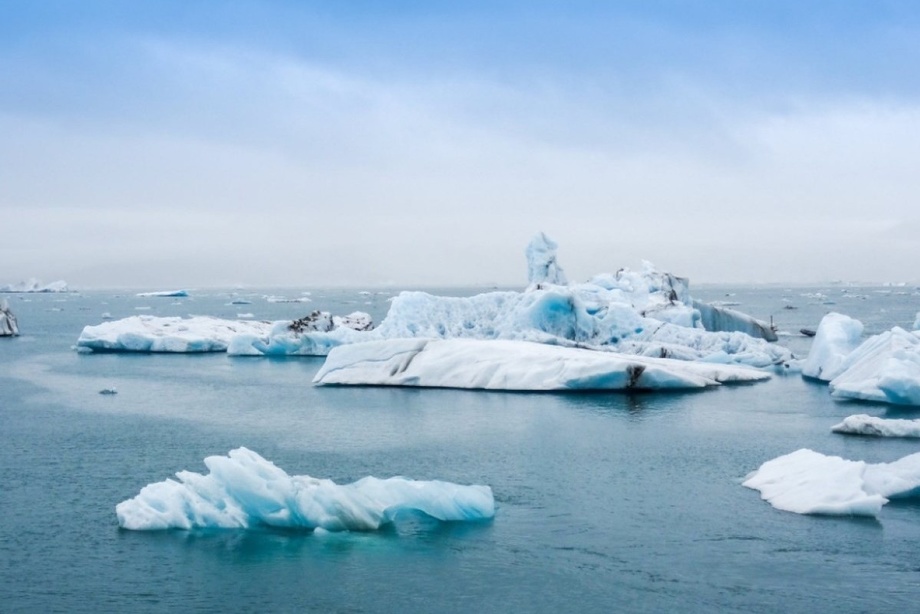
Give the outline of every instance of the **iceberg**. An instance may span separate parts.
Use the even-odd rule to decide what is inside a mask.
[[[827,314],[820,324],[811,350],[803,368],[803,375],[828,381],[831,396],[835,398],[871,401],[900,405],[920,406],[920,331],[908,332],[898,326],[861,341],[862,323],[839,314]]]
[[[85,327],[77,341],[77,349],[84,351],[179,353],[224,352],[232,339],[239,334],[266,335],[272,324],[266,322],[225,320],[203,316],[186,318],[139,315]]]
[[[863,436],[913,438],[920,438],[920,420],[896,419],[886,419],[863,414],[847,416],[843,421],[831,427],[832,432]]]
[[[480,485],[461,485],[440,481],[417,481],[399,477],[384,479],[366,477],[353,483],[340,485],[328,479],[318,479],[306,475],[292,476],[251,450],[242,447],[231,451],[225,456],[213,456],[203,459],[210,472],[205,475],[188,471],[177,472],[177,478],[147,485],[133,498],[119,503],[115,509],[119,527],[132,530],[196,529],[201,528],[241,529],[267,527],[335,531],[371,531],[393,522],[401,512],[420,512],[441,521],[479,521],[494,518],[495,506],[491,487]]]
[[[136,296],[139,297],[188,297],[189,295],[188,291],[184,290],[171,290],[169,291],[158,291],[137,293]]]
[[[803,364],[802,372],[803,376],[829,382],[842,372],[846,358],[858,347],[862,340],[863,326],[861,322],[842,314],[831,312],[823,317],[815,334],[813,342],[809,353]]]
[[[43,284],[35,278],[15,284],[8,284],[0,287],[0,292],[15,293],[50,293],[67,292],[69,291],[67,283],[61,280],[47,284]]]
[[[18,323],[16,318],[10,309],[7,301],[4,299],[0,301],[0,337],[8,337],[17,336],[19,333]]]
[[[586,283],[569,285],[556,257],[556,244],[541,232],[527,246],[529,288],[524,291],[489,292],[467,297],[442,297],[420,292],[403,292],[392,299],[385,319],[374,329],[367,314],[316,317],[315,323],[279,322],[254,330],[242,329],[233,337],[214,344],[213,352],[225,348],[229,354],[238,356],[283,355],[328,355],[333,348],[354,343],[403,339],[461,339],[526,341],[556,346],[584,348],[639,356],[719,363],[731,363],[761,368],[793,365],[794,357],[787,348],[768,342],[769,326],[740,312],[693,302],[687,280],[656,269],[646,261],[638,272],[623,268],[612,274],[597,275]],[[94,349],[100,345],[94,339],[102,335],[96,330],[84,330],[77,347]],[[151,331],[135,331],[139,337],[150,338]],[[133,350],[132,346],[122,344],[121,350]],[[137,351],[149,351],[142,342]],[[154,321],[144,321],[150,328]]]
[[[313,380],[315,384],[405,386],[522,391],[698,389],[723,383],[761,381],[771,376],[763,371],[737,366],[622,355],[616,353],[508,340],[424,339],[393,339],[389,340],[345,345],[334,348]]]
[[[293,339],[283,328],[274,329],[268,340],[253,344],[249,338],[232,344],[231,353],[254,355],[259,352],[275,354],[325,355],[334,347],[342,344],[405,338],[511,340],[604,350],[647,356],[675,358],[682,360],[737,363],[761,368],[790,363],[794,357],[788,349],[738,331],[707,331],[700,325],[700,312],[692,306],[685,280],[656,270],[648,263],[641,273],[622,269],[614,275],[597,276],[591,282],[569,286],[538,284],[524,292],[504,291],[484,293],[468,297],[443,297],[417,291],[405,291],[394,297],[384,320],[372,331],[307,332]]]
[[[871,464],[861,461],[853,461],[834,456],[827,456],[809,449],[800,450],[769,461],[746,477],[743,486],[760,491],[762,498],[778,509],[801,514],[877,516],[882,508],[890,499],[912,497],[920,494],[920,453],[912,454],[892,463]]]
[[[230,320],[201,316],[185,318],[142,315],[104,322],[98,325],[84,327],[75,345],[79,351],[177,353],[228,352],[239,355],[296,354],[296,348],[304,345],[301,337],[309,331],[335,338],[345,333],[336,332],[340,326],[353,333],[352,327],[363,330],[373,326],[370,316],[360,311],[344,316],[332,316],[326,312],[315,311],[303,319],[272,322],[248,320]]]

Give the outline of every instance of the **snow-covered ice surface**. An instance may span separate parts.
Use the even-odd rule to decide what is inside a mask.
[[[61,280],[45,284],[33,278],[22,282],[0,286],[0,292],[19,293],[45,293],[68,292],[69,290],[67,282]]]
[[[139,315],[85,327],[77,341],[77,349],[85,351],[164,352],[175,353],[224,352],[233,337],[243,334],[259,336],[268,334],[272,323],[255,321],[236,321],[200,316],[188,318]]]
[[[920,453],[909,455],[891,463],[872,464],[861,461],[853,461],[834,456],[827,456],[809,449],[800,450],[768,461],[745,479],[743,485],[761,492],[762,498],[778,509],[803,514],[877,516],[889,499],[917,496],[920,492]]]
[[[829,381],[829,391],[834,398],[873,401],[901,405],[920,405],[920,331],[908,332],[898,326],[861,341],[863,326],[859,321],[832,312],[822,320],[803,370],[803,375]]]
[[[836,433],[867,436],[903,438],[920,438],[920,420],[896,419],[888,419],[870,416],[865,414],[847,416],[843,421],[833,426],[831,430]]]
[[[15,336],[19,334],[18,321],[10,309],[7,300],[3,298],[0,302],[0,336]]]
[[[332,350],[313,382],[320,384],[383,385],[526,391],[572,390],[681,389],[703,388],[723,383],[760,381],[771,377],[763,371],[738,366],[631,356],[607,352],[507,340],[463,340],[392,339],[383,341],[344,345]]]
[[[170,479],[145,486],[137,496],[115,506],[119,527],[134,530],[221,528],[228,529],[266,527],[363,531],[375,530],[393,521],[402,512],[420,512],[442,521],[474,521],[491,519],[496,511],[491,487],[480,485],[461,485],[440,481],[416,481],[400,477],[385,479],[367,477],[350,484],[339,485],[330,480],[304,476],[292,476],[251,450],[241,447],[224,456],[209,456],[203,461],[210,471],[207,475],[182,470],[176,474],[177,480]]]

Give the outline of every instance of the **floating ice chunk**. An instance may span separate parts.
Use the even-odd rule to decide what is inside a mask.
[[[833,379],[843,371],[845,359],[860,345],[863,329],[862,322],[841,314],[833,312],[824,316],[820,323],[810,350],[803,367],[803,376],[829,381]]]
[[[762,371],[736,366],[630,356],[615,353],[507,340],[463,340],[394,339],[340,346],[332,350],[313,381],[320,384],[379,385],[505,390],[565,390],[692,389],[732,382],[747,382],[768,379],[769,375]]]
[[[373,322],[369,314],[362,312],[354,312],[345,316],[334,316],[327,312],[317,310],[305,317],[291,321],[278,321],[273,324],[267,334],[244,333],[233,337],[227,347],[228,354],[238,356],[286,356],[301,355],[308,356],[327,355],[332,348],[345,343],[352,343],[362,340],[362,333],[373,328]]]
[[[266,335],[272,324],[265,322],[224,320],[202,316],[188,318],[139,315],[85,327],[77,341],[77,347],[97,351],[192,353],[203,352],[223,352],[232,338],[243,333]]]
[[[920,313],[919,311],[916,315],[915,320],[912,327],[913,330],[920,330]]]
[[[831,430],[837,433],[867,436],[913,438],[920,438],[920,420],[894,419],[886,419],[863,414],[847,416],[842,422],[833,426]]]
[[[869,464],[862,461],[852,461],[833,456],[827,456],[808,449],[802,449],[767,462],[745,479],[744,486],[760,491],[762,498],[778,509],[803,514],[858,515],[877,516],[883,505],[893,498],[916,496],[920,487],[920,453],[912,454],[892,463]]]
[[[865,400],[904,405],[920,405],[920,337],[898,327],[867,339],[845,358],[841,366],[842,371],[828,383],[831,395],[836,398]]]
[[[145,292],[136,294],[137,297],[188,297],[189,295],[188,291],[184,290],[169,290],[167,291],[161,291]]]
[[[556,252],[558,245],[543,233],[539,232],[531,241],[526,248],[526,254],[528,265],[528,282],[532,287],[540,284],[567,285],[568,281],[563,270],[557,261]]]
[[[17,336],[19,333],[18,323],[16,318],[10,309],[7,300],[3,298],[0,302],[0,337]]]
[[[418,511],[441,521],[473,521],[493,518],[495,509],[493,495],[489,486],[477,485],[464,486],[442,481],[415,481],[400,477],[385,479],[367,477],[350,484],[338,485],[330,480],[303,476],[291,476],[256,453],[245,448],[229,451],[228,456],[210,456],[203,461],[210,471],[207,475],[186,471],[176,473],[178,481],[170,479],[145,486],[135,498],[118,503],[116,511],[119,526],[126,529],[141,530],[274,527],[316,529],[331,531],[355,530],[362,531],[375,530],[391,522],[403,511]]]
[[[874,401],[903,405],[920,405],[920,331],[908,332],[898,326],[860,342],[863,327],[859,321],[836,313],[830,313],[822,320],[803,370],[803,375],[828,381],[831,394],[834,398]]]

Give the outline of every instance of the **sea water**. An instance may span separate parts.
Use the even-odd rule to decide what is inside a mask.
[[[235,358],[222,355],[79,354],[71,349],[83,326],[135,314],[236,316],[243,312],[259,319],[295,318],[319,307],[340,314],[362,309],[382,319],[391,292],[313,289],[308,303],[269,302],[265,296],[306,297],[298,291],[194,291],[189,298],[136,297],[131,291],[8,296],[23,336],[0,340],[0,612],[244,611],[391,612],[713,612],[911,611],[920,598],[920,506],[910,502],[890,502],[877,519],[801,516],[776,510],[740,482],[763,462],[803,447],[867,462],[891,461],[918,450],[916,441],[845,437],[830,433],[830,427],[851,413],[920,418],[910,409],[832,401],[825,386],[778,373],[770,382],[689,393],[533,393],[311,386],[322,358]],[[291,474],[307,474],[345,483],[371,474],[491,485],[498,505],[494,520],[482,523],[441,523],[421,517],[407,518],[379,532],[327,534],[267,529],[139,532],[118,529],[113,508],[149,483],[165,480],[179,470],[206,471],[201,460],[246,445]],[[920,301],[913,288],[806,287],[693,287],[695,298],[736,303],[735,308],[775,323],[794,352],[804,357],[810,342],[798,329],[815,327],[830,309],[862,319],[869,334],[913,323]]]

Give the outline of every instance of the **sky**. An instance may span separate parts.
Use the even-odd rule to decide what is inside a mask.
[[[694,283],[920,282],[920,3],[883,1],[719,0],[387,2],[132,0],[9,0],[0,19],[0,285],[32,278],[67,281],[71,287],[368,286],[526,285],[525,244],[540,230],[559,243],[558,258],[573,282],[649,261]]]

